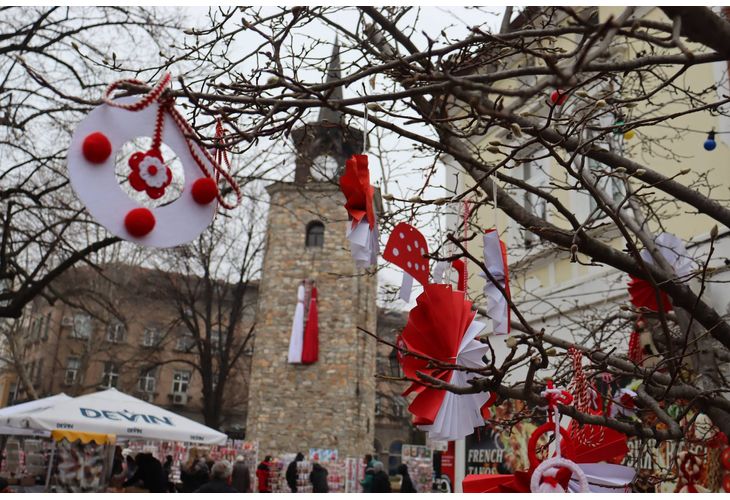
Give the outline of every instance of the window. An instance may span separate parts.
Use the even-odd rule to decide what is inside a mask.
[[[156,388],[157,368],[150,368],[141,371],[138,382],[138,387],[141,392],[148,393],[154,393]]]
[[[191,372],[182,370],[174,370],[173,377],[172,394],[186,394],[187,392],[191,377]]]
[[[389,359],[390,375],[394,377],[402,377],[403,373],[398,358],[398,351],[394,348],[389,355]]]
[[[79,357],[68,357],[67,361],[64,381],[66,385],[73,385],[77,383],[79,374],[80,366],[81,365]]]
[[[383,399],[380,395],[376,397],[375,410],[375,415],[378,416],[382,416],[383,414]]]
[[[42,340],[48,340],[48,336],[50,325],[51,317],[51,313],[49,312],[45,317],[45,321],[42,336]]]
[[[118,384],[119,374],[117,365],[113,362],[109,361],[104,363],[104,371],[101,385],[106,388],[116,388]]]
[[[88,314],[78,313],[73,316],[72,332],[71,333],[72,338],[81,339],[90,339],[93,328],[92,319]]]
[[[18,397],[18,383],[14,383],[10,385],[9,390],[8,401],[8,405],[12,405],[17,401]]]
[[[159,329],[151,327],[144,328],[142,343],[143,347],[156,347],[160,344],[161,336]]]
[[[34,375],[36,385],[40,385],[42,375],[44,358],[39,358],[35,367],[35,377]]]
[[[389,447],[388,467],[390,475],[396,475],[398,466],[401,464],[402,458],[402,449],[403,443],[400,441],[393,441]]]
[[[523,163],[523,180],[532,186],[537,187],[541,187],[545,185],[545,175],[541,167],[536,160],[531,160]],[[523,195],[523,204],[524,208],[543,220],[547,220],[547,204],[545,199],[536,195],[536,194],[525,191]],[[539,236],[524,228],[524,245],[528,248],[539,242]]]
[[[626,193],[625,188],[621,178],[611,175],[611,169],[596,160],[586,157],[586,165],[597,181],[596,185],[597,189],[607,194],[616,204],[622,201]],[[613,151],[620,151],[620,146],[615,143],[616,141],[611,138],[607,140],[600,140],[594,141],[594,145]],[[594,196],[589,193],[589,214],[593,213],[596,208],[598,208],[598,204]]]
[[[106,340],[111,343],[121,343],[125,341],[126,333],[126,329],[124,324],[120,321],[115,320],[110,323],[107,328],[107,333]]]
[[[46,317],[39,317],[34,319],[33,319],[30,326],[29,339],[32,342],[40,340],[41,336],[41,332],[43,328],[44,318]]]
[[[195,339],[192,333],[186,330],[182,330],[178,335],[176,341],[176,349],[185,352],[189,352],[195,345]]]
[[[406,411],[407,405],[403,398],[399,396],[395,396],[393,399],[394,416],[399,417],[403,417],[407,415]]]
[[[318,221],[313,221],[308,224],[306,230],[306,242],[305,240],[306,247],[323,247],[324,241],[324,224]]]

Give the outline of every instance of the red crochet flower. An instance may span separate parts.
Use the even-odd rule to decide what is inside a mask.
[[[138,191],[145,191],[150,198],[157,199],[163,196],[166,188],[172,182],[172,173],[169,167],[165,165],[161,153],[159,149],[151,149],[145,153],[139,152],[133,153],[128,162],[132,172],[127,176],[131,186]]]

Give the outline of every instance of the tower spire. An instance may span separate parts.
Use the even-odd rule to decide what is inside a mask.
[[[332,55],[327,65],[325,83],[328,84],[341,80],[341,72],[340,47],[337,35],[333,45]],[[342,112],[328,107],[322,107],[317,121],[321,123],[325,121],[332,123],[340,123],[343,116]],[[333,100],[343,100],[343,91],[342,86],[336,86],[328,97]]]
[[[326,106],[322,106],[316,122],[306,124],[292,131],[292,137],[296,150],[296,159],[295,182],[302,184],[310,180],[313,162],[319,157],[328,156],[332,158],[337,162],[338,170],[327,176],[327,180],[336,181],[344,166],[345,161],[352,155],[363,151],[363,136],[362,131],[345,123],[345,117],[342,111]],[[341,80],[342,76],[339,39],[335,37],[331,56],[326,68],[325,83],[334,83]],[[340,84],[332,89],[328,89],[325,93],[330,101],[343,99],[343,89]]]

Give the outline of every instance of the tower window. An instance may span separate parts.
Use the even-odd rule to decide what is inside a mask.
[[[324,241],[324,224],[318,221],[313,221],[308,224],[306,230],[306,238],[305,243],[306,247],[323,247]]]

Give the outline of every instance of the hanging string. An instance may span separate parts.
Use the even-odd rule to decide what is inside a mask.
[[[368,107],[366,103],[364,107],[363,120],[363,147],[362,151],[364,155],[367,150],[367,138],[368,116]]]
[[[465,252],[466,253],[468,242],[468,223],[471,213],[471,203],[468,199],[464,199],[463,204],[463,233],[464,239],[463,244]],[[468,273],[467,269],[468,259],[466,255],[463,258],[463,272],[461,277],[462,281],[460,285],[463,290],[467,293]]]
[[[160,103],[156,114],[155,127],[153,136],[152,147],[158,149],[162,142],[162,127],[164,120],[164,112],[168,113],[179,130],[184,137],[190,153],[197,166],[206,177],[212,177],[204,158],[211,165],[215,173],[216,182],[222,176],[236,195],[236,202],[232,204],[226,202],[222,197],[219,190],[216,197],[221,206],[227,209],[232,209],[239,205],[241,200],[240,188],[235,180],[205,148],[196,148],[191,138],[196,136],[196,132],[192,127],[174,106],[174,98],[168,97],[163,97],[163,93],[171,83],[171,73],[165,73],[158,83],[138,101],[130,104],[122,104],[110,98],[113,91],[124,85],[146,85],[142,81],[131,79],[126,79],[115,81],[108,86],[102,97],[103,102],[109,106],[133,112],[141,111],[156,102]],[[225,162],[230,169],[226,156]],[[199,156],[201,151],[204,159]]]
[[[499,237],[498,222],[498,213],[497,190],[497,185],[496,178],[492,178],[493,195],[493,199],[494,221],[494,229]]]

